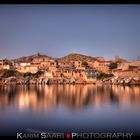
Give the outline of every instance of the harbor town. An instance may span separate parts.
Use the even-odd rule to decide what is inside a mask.
[[[57,84],[113,84],[118,85],[116,84],[127,85],[140,85],[140,60],[128,61],[118,56],[111,60],[106,60],[102,57],[93,57],[80,54],[77,54],[73,53],[61,58],[53,58],[39,53],[33,55],[10,60],[6,59],[1,59],[0,62],[0,85],[23,85],[25,84],[30,85],[34,85]]]
[[[115,5],[111,4],[68,4],[53,4],[11,4],[4,4],[0,5],[0,137],[11,137],[16,139],[29,138],[53,138],[50,134],[59,139],[60,134],[64,134],[62,138],[71,139],[75,137],[80,138],[93,139],[87,135],[95,134],[95,138],[99,139],[112,138],[115,134],[119,139],[119,136],[130,138],[127,134],[131,134],[132,138],[140,136],[140,45],[140,5],[132,4]]]

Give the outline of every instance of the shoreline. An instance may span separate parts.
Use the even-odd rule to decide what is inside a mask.
[[[74,78],[41,78],[43,77],[37,78],[29,78],[31,77],[26,78],[20,77],[22,78],[13,77],[10,77],[6,78],[2,78],[0,81],[0,85],[31,85],[87,85],[91,84],[98,85],[125,85],[123,86],[128,85],[140,85],[140,77],[112,77],[108,78],[100,79],[95,78],[94,81],[87,81],[83,79],[77,78],[78,79]]]
[[[101,86],[108,85],[113,86],[111,85],[122,86],[140,86],[140,83],[138,83],[134,84],[136,83],[132,84],[131,83],[129,84],[121,84],[117,83],[119,84],[115,83],[117,84],[107,83],[73,83],[75,84],[69,83],[65,83],[61,84],[57,83],[45,84],[24,84],[10,83],[6,84],[0,83],[0,86],[38,86],[53,85],[92,85]]]

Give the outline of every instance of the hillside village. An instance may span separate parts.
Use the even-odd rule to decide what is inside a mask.
[[[107,61],[102,57],[93,57],[80,54],[70,54],[64,57],[60,58],[54,58],[44,55],[38,53],[34,55],[11,60],[3,59],[0,60],[0,84],[27,84],[82,84],[91,83],[89,84],[97,83],[101,84],[102,83],[121,83],[119,84],[127,83],[140,84],[140,60],[128,62],[128,61],[123,59],[118,56],[116,56],[114,60]]]

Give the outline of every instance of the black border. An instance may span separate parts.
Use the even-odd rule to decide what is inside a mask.
[[[0,4],[140,4],[140,0],[0,0]]]

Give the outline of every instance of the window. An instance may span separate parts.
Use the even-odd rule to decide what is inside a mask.
[[[90,72],[87,73],[90,74]]]
[[[93,72],[92,70],[92,74],[95,74],[94,70]]]
[[[90,76],[87,76],[88,79],[90,79]]]

